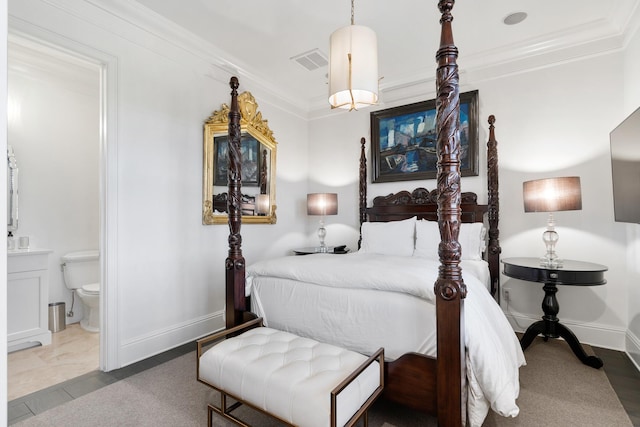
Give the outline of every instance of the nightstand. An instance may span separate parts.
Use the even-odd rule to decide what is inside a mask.
[[[349,248],[345,248],[338,246],[339,247],[327,246],[327,252],[320,252],[318,247],[309,247],[294,249],[293,251],[295,255],[300,255],[317,254],[321,253],[332,254],[345,254],[349,252]],[[337,248],[343,248],[342,250],[335,251]]]
[[[593,286],[607,284],[603,274],[608,268],[603,265],[580,261],[564,260],[563,267],[553,268],[541,267],[539,258],[509,258],[502,260],[505,275],[520,280],[543,283],[543,289],[545,293],[542,303],[542,308],[544,315],[541,320],[530,325],[520,341],[523,351],[527,348],[536,336],[542,334],[545,340],[561,337],[565,339],[576,356],[585,364],[597,369],[603,366],[602,360],[595,356],[588,356],[584,351],[576,336],[565,326],[560,323],[557,317],[559,306],[556,296],[557,289],[556,285]]]

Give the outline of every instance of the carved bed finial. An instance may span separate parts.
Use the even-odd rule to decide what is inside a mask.
[[[246,91],[237,95],[238,108],[240,113],[240,123],[249,126],[265,137],[267,140],[275,145],[277,142],[268,124],[268,120],[262,118],[262,114],[258,109],[258,103],[250,92]],[[214,111],[205,124],[224,124],[228,122],[229,113],[230,107],[224,102],[219,110]],[[230,84],[233,90],[237,90],[239,86],[237,78],[232,77]]]
[[[451,14],[451,9],[452,11],[455,1],[453,0],[440,0],[438,4],[438,7],[442,15],[440,21],[441,25],[444,22],[450,22],[454,19],[453,18]]]

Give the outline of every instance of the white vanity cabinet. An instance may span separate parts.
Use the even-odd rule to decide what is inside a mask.
[[[43,345],[51,344],[51,333],[48,328],[49,279],[48,262],[49,254],[53,251],[44,249],[33,249],[29,250],[8,251],[7,268],[7,292],[8,350],[10,351],[26,347],[26,344],[39,342]]]

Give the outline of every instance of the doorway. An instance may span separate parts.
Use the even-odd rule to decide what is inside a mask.
[[[65,304],[65,328],[52,334],[52,343],[45,346],[20,350],[22,357],[8,357],[9,401],[21,393],[29,393],[72,378],[101,367],[100,352],[101,332],[93,333],[81,329],[79,323],[85,314],[85,307],[78,297],[67,287],[61,269],[61,257],[67,253],[82,250],[100,249],[103,239],[101,216],[103,206],[101,186],[102,104],[102,71],[100,65],[63,51],[32,40],[10,35],[8,46],[8,143],[14,149],[20,177],[18,186],[19,200],[18,229],[15,236],[29,237],[29,248],[49,250],[47,269],[49,303],[60,302]],[[30,387],[12,390],[12,375],[20,373],[19,382]],[[39,304],[35,301],[26,304]]]

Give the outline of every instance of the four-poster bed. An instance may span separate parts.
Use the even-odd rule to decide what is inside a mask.
[[[441,417],[437,391],[438,377],[436,352],[441,358],[441,329],[436,330],[440,322],[436,312],[438,302],[433,287],[441,268],[438,252],[439,242],[437,192],[422,188],[374,198],[372,206],[366,206],[366,162],[364,137],[361,141],[360,177],[361,246],[359,251],[345,255],[318,254],[301,257],[291,256],[257,261],[246,268],[246,288],[251,297],[252,311],[270,327],[336,345],[368,355],[378,347],[385,348],[385,398]],[[515,416],[519,412],[515,402],[519,392],[518,371],[524,360],[517,338],[493,296],[498,293],[498,271],[499,255],[497,210],[486,231],[483,221],[496,205],[479,205],[475,193],[461,193],[460,198],[460,263],[468,293],[465,299],[464,316],[468,321],[461,324],[464,339],[456,348],[461,351],[461,404],[468,409],[469,426],[480,426],[490,408],[504,416]],[[490,116],[489,158],[495,158],[494,117]],[[497,163],[490,160],[489,175],[495,179]],[[498,188],[496,182],[491,185],[490,194]],[[489,240],[479,237],[488,230]],[[497,203],[497,190],[491,199]]]
[[[518,410],[514,400],[518,392],[517,369],[523,361],[519,345],[503,314],[493,300],[485,322],[499,324],[503,329],[489,332],[493,340],[498,341],[506,356],[467,352],[464,348],[479,347],[478,340],[487,339],[464,337],[467,330],[477,328],[477,322],[465,326],[464,318],[482,310],[487,299],[492,299],[474,275],[462,274],[462,255],[459,239],[462,222],[482,222],[485,212],[488,217],[488,239],[487,252],[490,281],[488,286],[492,295],[496,295],[499,287],[498,194],[497,152],[493,127],[494,119],[489,117],[490,133],[488,148],[488,205],[478,205],[475,194],[460,192],[459,96],[457,63],[457,49],[453,43],[451,24],[454,0],[441,0],[438,5],[441,12],[441,44],[437,54],[437,129],[438,163],[437,190],[418,189],[412,193],[404,192],[374,199],[373,207],[367,207],[367,178],[363,139],[361,145],[359,207],[361,225],[384,221],[396,221],[407,224],[410,218],[437,220],[439,233],[438,258],[432,273],[416,273],[421,280],[405,280],[404,284],[425,281],[433,275],[433,288],[406,291],[414,294],[400,297],[398,292],[384,288],[375,290],[385,302],[397,297],[400,308],[409,300],[421,320],[425,318],[420,309],[427,304],[433,306],[430,316],[435,320],[434,342],[426,345],[438,353],[436,359],[414,351],[406,351],[399,344],[397,357],[385,364],[385,396],[406,405],[437,415],[439,426],[461,426],[466,417],[467,380],[482,382],[485,372],[478,370],[477,359],[497,358],[496,363],[509,363],[510,377],[500,379],[508,393],[503,390],[481,390],[487,403],[504,415],[515,416]],[[229,154],[228,193],[229,253],[225,263],[226,275],[226,327],[230,329],[254,317],[247,307],[246,290],[251,287],[252,303],[265,321],[286,327],[296,323],[304,323],[321,299],[308,299],[309,305],[297,302],[288,306],[304,313],[298,318],[295,310],[284,315],[290,317],[280,322],[275,317],[281,310],[265,312],[269,298],[285,300],[305,288],[286,278],[284,287],[277,287],[274,281],[258,282],[256,270],[247,271],[242,253],[241,220],[240,132],[237,99],[238,81],[234,76],[231,80],[232,100],[229,115]],[[350,289],[342,290],[338,284],[322,287],[330,292],[327,301],[358,301],[360,293],[352,295]],[[307,263],[324,263],[353,255],[312,255],[307,257],[292,257]],[[469,311],[465,311],[466,281],[472,284]],[[422,323],[417,323],[410,328],[422,333]],[[373,322],[382,314],[375,311],[369,318]],[[355,253],[350,262],[361,259],[364,264],[368,262]],[[312,324],[305,332],[312,335],[317,324]],[[349,324],[332,324],[337,329],[348,328]],[[406,263],[406,269],[413,268],[415,259]],[[417,230],[419,220],[407,225]],[[342,339],[329,333],[328,341]],[[309,287],[311,295],[320,287]],[[509,394],[504,398],[488,395]],[[420,265],[428,265],[427,260],[421,260]],[[477,426],[482,420],[470,422]],[[334,269],[328,264],[325,271]],[[386,273],[396,272],[391,267]],[[396,258],[395,263],[406,262]],[[419,336],[418,341],[427,339]]]

